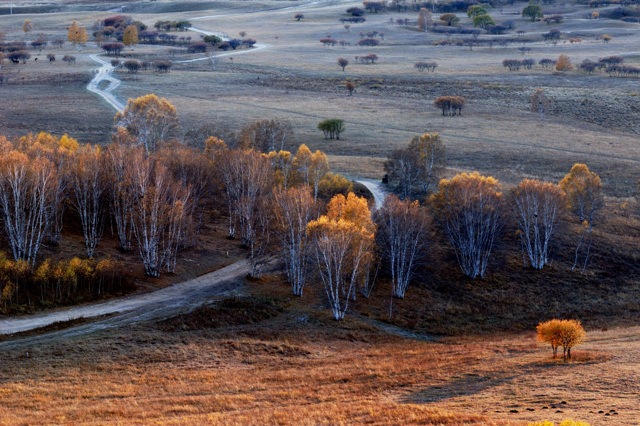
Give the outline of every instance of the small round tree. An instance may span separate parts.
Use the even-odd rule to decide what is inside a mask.
[[[525,7],[522,11],[522,17],[531,19],[532,22],[539,20],[543,17],[543,14],[541,6],[537,4],[531,3],[529,5]]]
[[[553,356],[556,359],[558,347],[563,346],[563,360],[571,359],[571,348],[583,342],[586,334],[586,333],[579,320],[565,320],[553,319],[548,321],[540,323],[536,328],[538,341],[550,344],[552,348]]]
[[[573,66],[570,59],[567,55],[563,54],[561,54],[557,60],[555,66],[556,70],[562,72],[569,71],[573,69]]]
[[[294,19],[296,19],[296,21],[302,21],[300,20],[304,19],[304,14],[300,13],[298,13],[294,15]]]
[[[341,67],[343,72],[344,72],[346,67],[349,63],[349,61],[345,58],[339,58],[337,61],[338,65]]]
[[[355,89],[355,85],[354,83],[350,81],[346,81],[345,83],[345,87],[347,90],[349,94],[349,96],[352,96],[352,94]]]

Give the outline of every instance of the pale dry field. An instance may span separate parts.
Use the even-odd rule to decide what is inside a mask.
[[[184,131],[209,123],[223,123],[236,131],[254,119],[277,117],[289,120],[295,128],[297,138],[291,149],[304,142],[314,149],[322,149],[335,158],[335,168],[352,176],[379,178],[385,172],[377,167],[392,150],[404,146],[412,136],[427,131],[440,131],[448,148],[448,162],[452,171],[478,169],[512,186],[525,176],[556,180],[563,176],[575,162],[585,162],[603,177],[607,194],[622,197],[633,196],[640,173],[638,90],[636,78],[611,78],[604,74],[589,76],[575,71],[559,76],[541,68],[511,73],[500,65],[504,58],[523,58],[515,42],[506,47],[431,47],[431,42],[445,37],[440,34],[424,34],[388,21],[413,15],[401,13],[368,14],[365,24],[353,24],[348,32],[339,21],[347,7],[360,4],[355,2],[321,2],[310,4],[273,2],[254,3],[222,2],[213,7],[209,2],[192,2],[186,11],[169,2],[133,3],[128,7],[132,16],[152,26],[157,19],[193,19],[195,27],[236,37],[241,30],[267,47],[262,50],[218,59],[215,72],[208,61],[185,64],[176,63],[169,75],[119,73],[124,81],[115,94],[122,100],[152,92],[165,97],[177,106]],[[61,119],[53,107],[42,109],[38,98],[20,96],[23,88],[5,86],[5,107],[0,109],[9,133],[26,132],[29,126],[61,134],[63,127],[85,141],[108,142],[113,113],[105,103],[89,94],[80,95],[86,80],[78,79],[54,95],[62,105],[69,104],[88,116],[76,128]],[[574,63],[619,53],[631,64],[637,63],[638,24],[584,18],[589,10],[561,3],[553,10],[565,14],[565,22],[558,26],[564,32],[582,37],[583,43],[526,44],[533,49],[526,57],[537,59],[568,54]],[[64,25],[73,18],[88,26],[113,12],[84,12],[29,16],[37,29],[49,34],[64,34]],[[443,117],[431,104],[436,96],[462,93],[469,103],[462,117]],[[512,20],[528,37],[545,32],[554,26],[528,22],[516,16],[520,4],[491,12],[497,20]],[[324,141],[316,126],[320,120],[332,117],[344,118],[348,127],[340,141]],[[543,87],[552,101],[552,112],[543,120],[529,111],[528,99],[535,87]],[[170,54],[167,48],[139,46],[127,54],[142,58],[169,57],[175,62],[194,58],[198,55]],[[78,53],[78,63],[72,70],[89,78],[94,64],[85,56],[98,50],[90,46]],[[380,47],[358,47],[359,33],[374,30],[386,33]],[[19,72],[41,75],[70,71],[31,62]],[[412,64],[425,59],[438,61],[436,73],[418,73]],[[352,46],[323,47],[318,40],[327,35],[350,42]],[[356,64],[353,57],[375,52],[381,59],[374,65]],[[24,16],[0,17],[3,26],[19,29]],[[353,97],[348,97],[342,83],[347,79],[355,81],[357,88]],[[615,37],[608,45],[593,37],[606,31]],[[335,63],[339,56],[352,61],[343,73]],[[33,125],[29,120],[26,111],[37,111],[38,119]],[[305,20],[297,23],[292,16],[299,11],[305,14]],[[198,38],[200,34],[189,32],[178,35]],[[11,114],[19,110],[22,121]]]

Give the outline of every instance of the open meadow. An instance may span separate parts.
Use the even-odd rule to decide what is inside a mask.
[[[640,14],[636,5],[555,0],[542,2],[544,16],[561,16],[557,22],[532,21],[520,15],[527,2],[493,2],[484,6],[504,31],[494,34],[476,27],[465,11],[445,2],[459,22],[449,27],[438,18],[449,10],[432,13],[436,25],[420,31],[416,2],[393,1],[382,12],[365,11],[365,22],[346,22],[346,9],[366,6],[350,0],[107,1],[69,0],[42,2],[15,0],[12,8],[0,3],[0,30],[3,46],[43,38],[50,43],[41,50],[29,47],[30,58],[24,63],[0,62],[0,134],[12,139],[40,131],[105,146],[112,141],[116,109],[102,97],[86,89],[100,71],[120,82],[116,87],[103,79],[97,86],[121,103],[153,92],[176,107],[180,126],[177,139],[200,146],[208,136],[219,136],[233,146],[248,123],[267,118],[290,123],[294,135],[283,148],[295,153],[301,143],[326,153],[332,170],[351,179],[382,180],[386,158],[425,132],[439,132],[447,154],[440,178],[473,171],[498,178],[505,194],[525,178],[559,182],[575,163],[584,163],[602,179],[604,206],[593,229],[567,213],[551,246],[551,259],[540,272],[524,266],[515,223],[504,225],[486,277],[470,279],[458,269],[456,253],[434,225],[424,236],[430,242],[405,298],[393,298],[389,275],[383,270],[370,296],[355,296],[344,321],[332,321],[318,273],[311,277],[302,297],[294,297],[284,275],[270,264],[260,278],[241,276],[234,298],[215,297],[176,316],[176,309],[140,320],[117,321],[120,311],[6,337],[0,328],[0,424],[360,424],[525,425],[533,421],[575,419],[594,425],[640,425],[639,379],[640,323]],[[135,251],[123,252],[109,220],[94,259],[116,259],[131,286],[101,298],[143,293],[176,284],[235,263],[247,256],[246,244],[227,236],[227,210],[223,202],[203,208],[197,244],[179,252],[176,270],[159,278],[146,278]],[[157,21],[190,22],[185,31],[169,31],[178,41],[125,46],[118,56],[106,54],[92,35],[106,18],[123,14],[153,30]],[[550,318],[580,318],[588,335],[567,363],[551,358],[551,347],[536,342],[535,325]],[[44,244],[41,257],[66,259],[82,255],[84,241],[79,218],[68,214],[60,244]],[[186,46],[207,36],[256,41],[254,46],[190,52]],[[113,63],[132,59],[148,64],[170,60],[170,71],[102,66],[91,55]],[[440,96],[464,96],[462,113],[446,117],[433,101]],[[53,40],[65,40],[72,20],[88,30],[88,42],[54,47]],[[330,117],[344,120],[346,127],[339,139],[325,139],[317,124]],[[617,56],[632,73],[580,66]],[[31,302],[9,309],[3,295],[0,320],[34,310]],[[564,71],[540,65],[542,59],[555,59],[566,54],[574,66]],[[531,66],[511,71],[502,61],[530,59]],[[532,111],[532,94],[542,89],[544,111]],[[582,268],[578,252],[588,234],[587,260]],[[419,62],[437,62],[435,71],[416,69]],[[373,47],[358,44],[363,39],[375,39]],[[361,59],[375,53],[373,64]]]

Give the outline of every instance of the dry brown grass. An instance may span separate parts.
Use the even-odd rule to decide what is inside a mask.
[[[630,425],[637,419],[637,395],[639,383],[633,372],[640,352],[639,328],[589,332],[587,343],[577,349],[573,361],[565,364],[550,358],[551,349],[536,344],[533,332],[520,335],[493,335],[480,338],[449,338],[433,343],[408,340],[382,333],[370,320],[352,318],[340,324],[310,310],[299,300],[284,301],[286,290],[282,284],[253,284],[254,292],[275,298],[276,303],[287,307],[283,314],[255,324],[225,326],[188,331],[166,331],[151,324],[50,344],[2,350],[0,363],[0,424],[88,423],[95,424],[390,424],[487,425],[517,424],[538,419],[559,420],[568,416],[600,425],[609,409],[619,413],[608,417],[606,424]]]

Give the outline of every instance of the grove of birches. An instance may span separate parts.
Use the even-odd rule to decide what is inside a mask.
[[[263,119],[248,124],[228,143],[218,135],[202,134],[189,144],[178,138],[178,112],[169,101],[152,94],[129,100],[124,111],[115,115],[111,144],[104,146],[81,144],[69,136],[56,137],[46,133],[30,134],[14,140],[0,138],[0,207],[5,253],[0,256],[0,292],[4,311],[17,306],[41,307],[84,300],[123,290],[126,284],[117,261],[111,258],[93,258],[104,232],[113,233],[122,252],[137,252],[146,275],[153,277],[174,272],[182,254],[197,246],[204,223],[215,215],[224,216],[229,238],[238,240],[247,250],[253,276],[259,276],[266,265],[281,264],[294,295],[301,296],[307,284],[323,287],[334,319],[343,319],[358,294],[368,299],[379,276],[390,279],[394,298],[410,297],[409,285],[417,268],[425,263],[433,232],[442,233],[450,243],[463,275],[480,280],[491,270],[491,257],[498,244],[519,244],[524,264],[534,274],[549,262],[554,238],[562,221],[582,222],[581,232],[575,236],[575,274],[588,267],[592,228],[598,225],[603,200],[601,179],[584,164],[575,164],[559,183],[525,179],[514,188],[503,188],[497,179],[471,172],[440,180],[445,163],[445,143],[436,132],[415,136],[405,148],[391,152],[385,164],[390,186],[397,195],[388,195],[381,208],[375,210],[367,199],[354,194],[352,181],[331,172],[325,153],[300,145],[295,153],[283,150],[294,138],[290,123],[281,119]],[[86,249],[71,260],[42,259],[39,254],[43,244],[55,246],[68,228],[80,223]],[[500,232],[507,225],[517,227],[517,236],[507,236]]]

